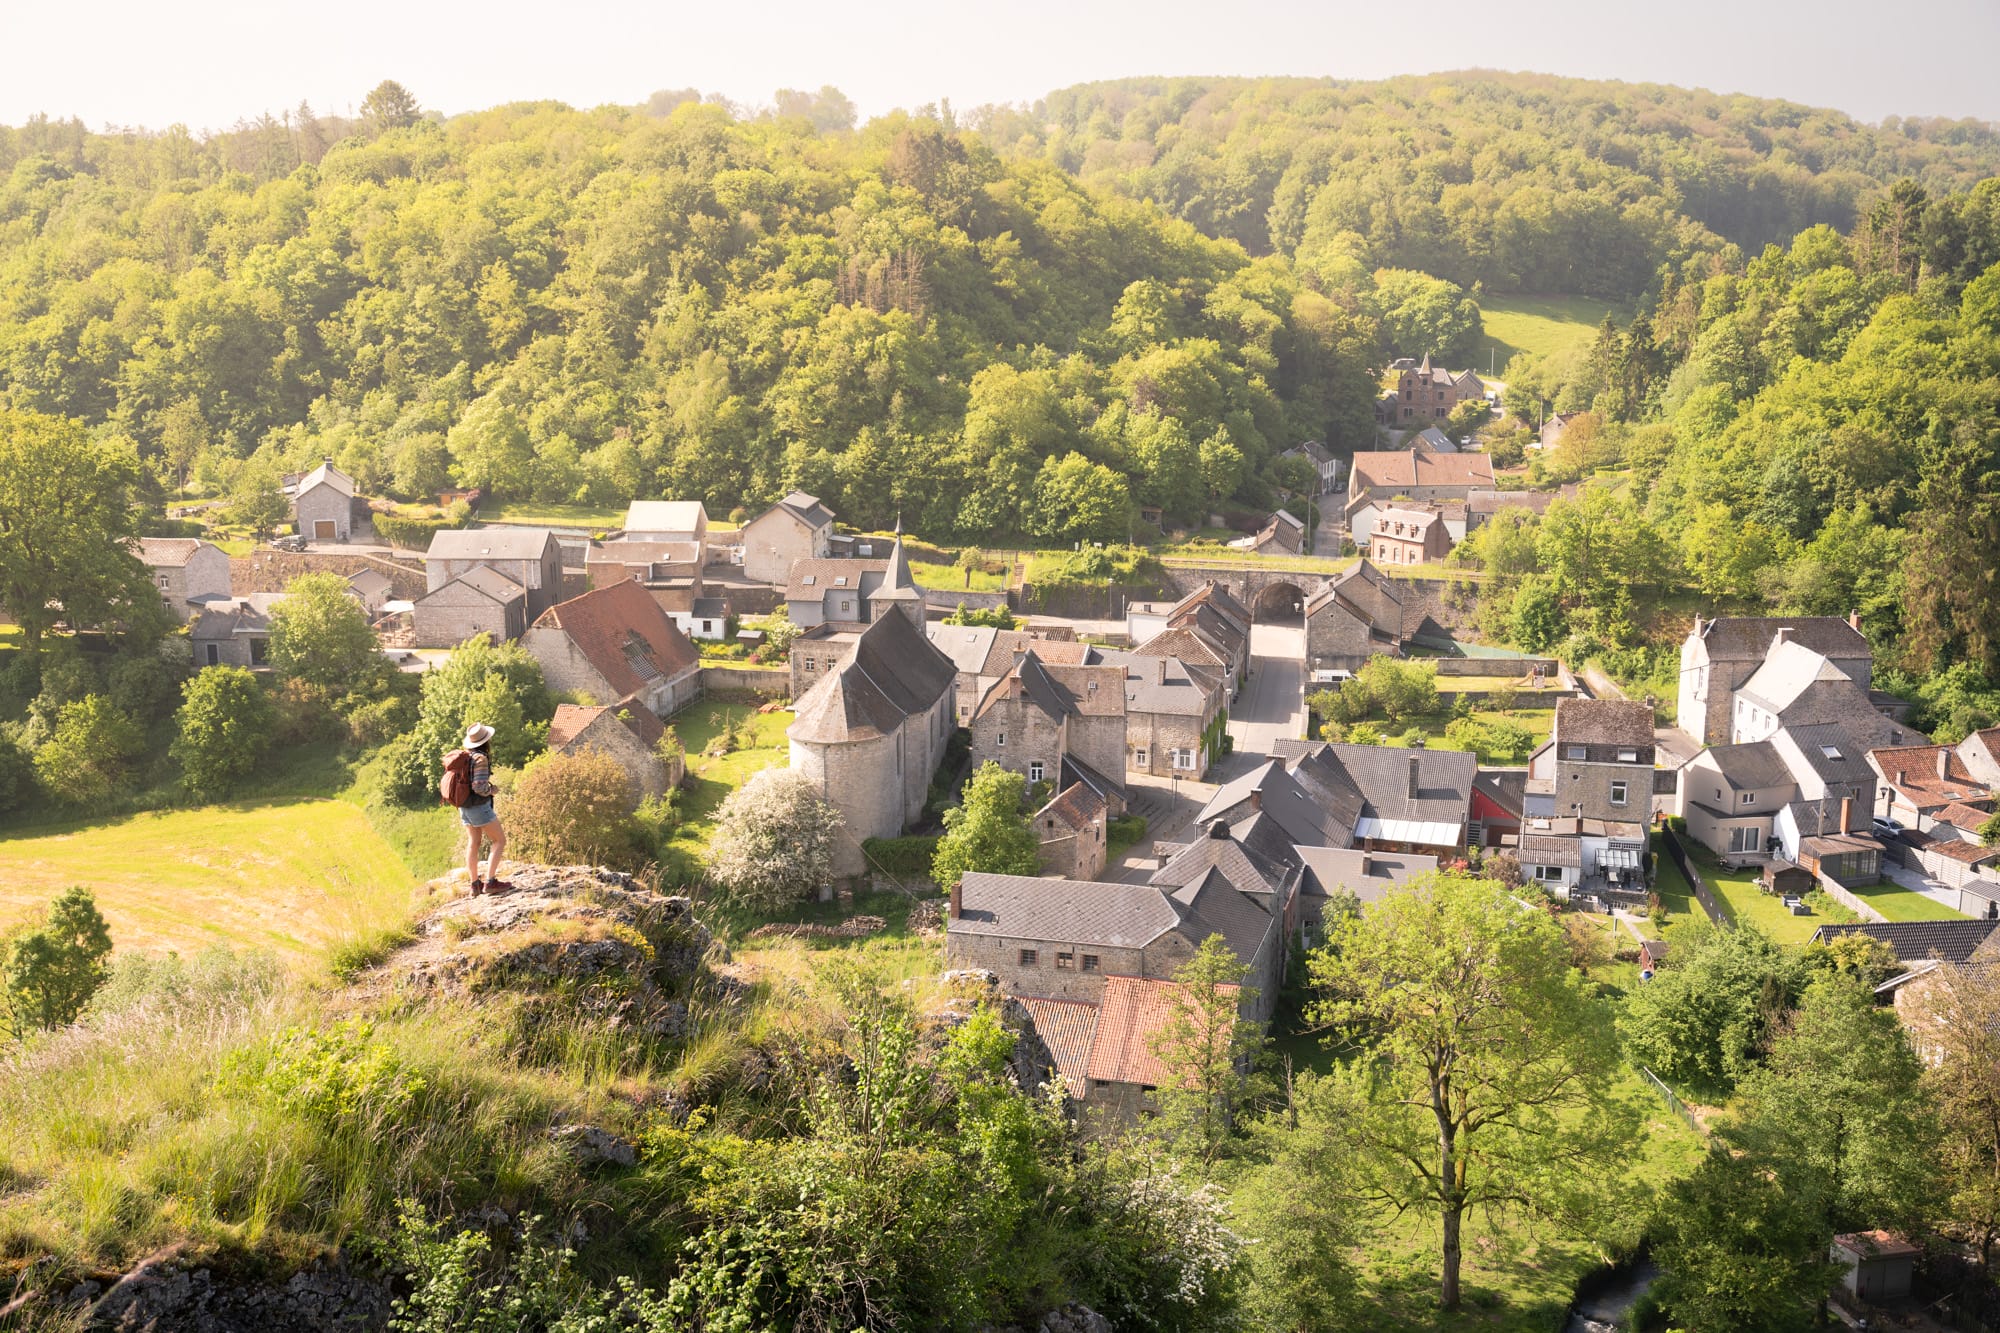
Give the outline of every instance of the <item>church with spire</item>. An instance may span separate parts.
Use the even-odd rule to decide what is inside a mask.
[[[885,559],[832,557],[795,559],[789,572],[785,596],[787,611],[792,621],[806,631],[817,628],[860,629],[892,613],[903,615],[921,634],[927,618],[922,594],[915,583],[905,551],[902,526],[898,518],[891,550]]]

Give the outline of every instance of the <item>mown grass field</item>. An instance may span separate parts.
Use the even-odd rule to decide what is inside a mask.
[[[1510,358],[1520,353],[1537,357],[1592,341],[1607,311],[1622,322],[1623,312],[1608,302],[1580,296],[1505,295],[1480,298],[1484,335],[1474,369],[1484,377],[1490,362],[1496,375],[1503,375]]]
[[[911,565],[912,576],[920,587],[957,591],[994,592],[1005,590],[1007,578],[1005,573],[979,569],[971,571],[969,583],[966,570],[955,564],[941,564],[912,560]]]
[[[316,956],[341,939],[395,919],[411,907],[416,878],[358,805],[338,800],[250,802],[127,816],[104,823],[45,826],[0,839],[0,928],[33,915],[65,887],[82,884],[93,892],[120,949],[193,952],[212,944],[267,950],[296,961]]]
[[[484,502],[476,516],[481,523],[535,526],[539,525],[599,529],[617,528],[623,523],[626,511],[622,508],[614,508],[556,504]]]

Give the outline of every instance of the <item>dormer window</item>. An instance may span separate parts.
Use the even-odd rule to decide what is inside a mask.
[[[1821,754],[1827,759],[1837,761],[1843,757],[1839,748],[1834,745],[1821,745]]]
[[[1585,761],[1587,753],[1586,747],[1577,745],[1566,747],[1566,758],[1570,761]]]
[[[848,581],[846,575],[840,575],[835,577],[835,586],[840,587],[845,587]]]
[[[1638,753],[1636,749],[1627,748],[1618,750],[1618,760],[1622,763],[1636,763],[1638,759]]]

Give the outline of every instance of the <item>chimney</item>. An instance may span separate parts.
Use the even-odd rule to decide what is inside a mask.
[[[1360,874],[1363,878],[1372,876],[1373,872],[1372,859],[1368,852],[1363,850],[1360,862]]]
[[[1840,828],[1837,832],[1844,833],[1850,830],[1853,801],[1852,796],[1842,796],[1841,801]]]
[[[1783,643],[1791,641],[1794,631],[1792,627],[1780,627],[1776,633],[1776,642]]]
[[[1263,796],[1261,788],[1251,790],[1250,797],[1250,805],[1253,810],[1261,811],[1263,802]]]
[[[1410,799],[1415,799],[1418,795],[1420,788],[1420,758],[1414,754],[1409,758],[1408,773],[1408,795]]]
[[[1852,610],[1847,617],[1847,622],[1850,627],[1858,633],[1861,631],[1861,619],[1858,610]]]
[[[948,920],[954,920],[960,919],[962,915],[962,888],[960,883],[954,883],[950,889],[948,900]]]
[[[1213,840],[1228,840],[1232,836],[1228,824],[1223,819],[1217,819],[1210,824],[1207,835]],[[1253,803],[1258,799],[1253,794]]]
[[[1939,746],[1936,753],[1936,763],[1937,777],[1941,780],[1948,780],[1950,776],[1950,768],[1949,763],[1950,751],[1947,747]]]

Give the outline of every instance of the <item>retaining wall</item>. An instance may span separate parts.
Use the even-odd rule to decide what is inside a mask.
[[[964,590],[953,590],[924,587],[919,589],[926,607],[952,613],[962,602],[968,609],[985,610],[1014,607],[1013,595],[1007,591],[987,592]]]
[[[699,668],[700,687],[704,691],[731,691],[748,692],[774,698],[790,697],[791,691],[790,669],[783,667],[705,665]]]
[[[367,569],[377,570],[390,577],[394,599],[414,600],[426,591],[425,572],[419,557],[415,562],[391,559],[365,552],[318,551],[288,552],[262,547],[248,555],[231,556],[231,592],[239,596],[263,592],[282,592],[292,580],[306,573],[332,572],[344,578]]]

